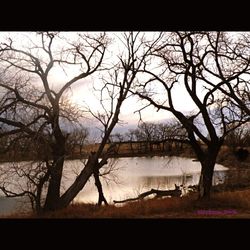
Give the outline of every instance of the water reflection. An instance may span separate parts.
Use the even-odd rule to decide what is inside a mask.
[[[179,185],[187,186],[191,185],[195,185],[197,184],[199,180],[200,174],[186,174],[188,175],[176,176],[144,176],[138,177],[138,182],[143,183],[144,186],[149,187],[156,187],[169,189],[174,188],[174,184]],[[226,172],[224,171],[217,171],[214,173],[213,180],[213,185],[216,185],[224,182],[225,180]]]
[[[199,162],[192,161],[192,159],[179,157],[135,157],[131,158],[123,158],[117,159],[116,163],[117,170],[115,174],[117,180],[119,180],[119,183],[109,182],[102,181],[105,196],[110,204],[115,200],[119,200],[134,197],[136,197],[139,193],[147,191],[153,188],[158,189],[173,189],[176,183],[178,185],[182,185],[183,195],[187,192],[189,185],[197,185],[199,181],[201,167]],[[85,202],[96,203],[98,199],[98,194],[92,178],[74,200],[78,202]],[[216,185],[225,181],[227,170],[228,169],[216,163],[213,179],[213,185]],[[72,166],[74,165],[74,170],[78,165],[77,161],[67,163]],[[69,174],[66,185],[67,187],[69,184]]]
[[[110,160],[115,167],[112,176],[108,174],[109,179],[101,179],[105,196],[108,202],[111,203],[115,200],[120,200],[135,197],[139,194],[153,188],[158,189],[173,189],[175,184],[184,186],[182,188],[183,193],[186,194],[188,185],[198,185],[201,167],[199,162],[192,161],[192,159],[179,157],[133,157],[131,158],[122,158]],[[63,174],[61,193],[63,193],[73,182],[84,166],[83,162],[79,160],[65,161],[65,168]],[[93,180],[92,176],[83,189],[74,200],[74,202],[97,203],[98,199],[98,193]],[[213,179],[213,185],[216,185],[225,181],[227,174],[227,168],[223,167],[222,165],[216,164]],[[8,211],[15,210],[13,198],[2,198],[2,210],[0,209],[0,214],[8,213]],[[104,171],[110,167],[110,165],[101,170]],[[21,164],[28,164],[25,162]]]

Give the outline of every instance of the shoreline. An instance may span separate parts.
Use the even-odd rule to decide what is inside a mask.
[[[109,158],[117,158],[148,157],[162,156],[173,157],[183,157],[192,159],[193,157],[193,161],[199,162],[199,161],[194,153],[190,150],[185,149],[187,150],[182,150],[177,152],[173,150],[165,152],[153,151],[137,153],[125,152],[113,154],[111,154]],[[232,155],[232,153],[228,151],[229,152],[220,152],[217,158],[216,163],[222,165],[231,169],[246,168],[250,168],[250,157],[248,157],[248,159],[244,161],[240,161],[236,159],[236,157]],[[24,159],[0,159],[0,164],[3,163],[13,162],[34,161],[41,161],[41,159],[22,158]],[[86,153],[85,155],[81,155],[69,156],[65,157],[65,160],[79,160],[88,159],[88,155]]]
[[[224,153],[218,156],[216,163],[224,166],[228,168],[228,177],[225,183],[217,185],[212,188],[212,192],[215,194],[219,193],[239,191],[250,190],[250,166],[249,161],[240,162],[228,151],[226,155],[224,151]],[[155,157],[155,156],[182,157],[191,159],[193,158],[196,162],[196,157],[191,153],[184,151],[175,153],[177,154],[171,153],[172,154],[166,153],[157,153],[153,152],[136,154],[126,153],[117,155],[113,158],[136,157]],[[72,160],[83,159],[82,157],[76,157],[66,160]],[[0,214],[0,217],[10,216],[12,215],[8,215]]]

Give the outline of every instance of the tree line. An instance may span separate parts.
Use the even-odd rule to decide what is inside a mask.
[[[130,145],[130,152],[133,154],[140,153],[159,152],[166,153],[170,153],[174,149],[176,154],[186,146],[183,145],[189,145],[189,141],[187,136],[187,132],[179,122],[175,120],[171,120],[164,123],[144,122],[140,123],[136,129],[129,129],[128,132],[111,134],[111,141],[118,143],[117,147],[119,147],[119,143],[125,143]],[[225,138],[224,143],[232,152],[237,153],[238,148],[242,148],[242,149],[250,147],[250,131],[249,122],[230,132]]]

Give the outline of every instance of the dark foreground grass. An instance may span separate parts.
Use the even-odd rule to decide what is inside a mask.
[[[154,199],[132,202],[125,204],[122,206],[116,206],[112,205],[100,207],[90,204],[74,204],[64,209],[54,212],[46,213],[38,216],[34,214],[15,214],[6,218],[250,218],[250,189],[245,189],[247,190],[214,193],[209,201],[201,201],[197,200],[197,194],[194,193],[184,197],[176,198],[178,197],[170,198]]]

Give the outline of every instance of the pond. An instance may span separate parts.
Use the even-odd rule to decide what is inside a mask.
[[[123,199],[136,197],[143,192],[148,191],[152,188],[164,190],[173,188],[177,185],[183,185],[182,192],[184,194],[188,192],[187,187],[190,185],[198,185],[201,167],[200,163],[189,158],[160,156],[155,156],[153,157],[130,157],[126,158],[110,159],[108,165],[101,170],[102,175],[101,180],[103,185],[104,195],[109,203],[113,203],[113,200],[123,200]],[[62,186],[62,193],[67,189],[74,180],[77,174],[81,171],[84,163],[79,160],[65,161],[65,169],[63,173]],[[97,203],[98,199],[98,193],[92,176],[83,189],[74,200],[74,202]],[[5,215],[16,211],[22,202],[18,202],[20,199],[0,197],[0,215]],[[216,164],[213,179],[213,186],[225,182],[226,174],[228,169],[222,165]]]
[[[179,157],[156,156],[154,157],[136,157],[113,159],[111,162],[110,166],[106,167],[102,173],[109,170],[112,165],[113,169],[110,174],[106,176],[104,175],[101,179],[105,196],[108,202],[111,203],[115,200],[120,200],[134,197],[143,192],[148,191],[152,188],[159,189],[171,189],[175,187],[175,185],[183,185],[183,195],[186,192],[189,185],[194,185],[198,184],[200,175],[201,167],[199,162],[192,160],[194,159]],[[74,200],[77,202],[81,202],[96,203],[98,200],[98,193],[94,183],[94,179],[92,178]],[[74,177],[72,172],[80,172],[79,166],[81,161],[76,160],[67,162],[68,166],[66,169],[64,176],[66,177],[63,182],[66,189],[70,184]],[[224,182],[226,175],[227,168],[216,163],[213,179],[213,186]]]

